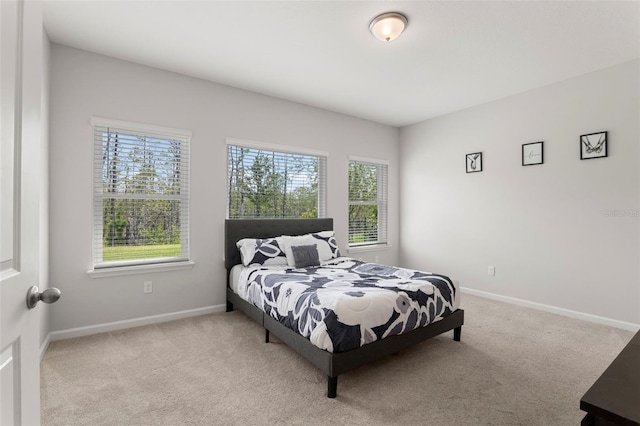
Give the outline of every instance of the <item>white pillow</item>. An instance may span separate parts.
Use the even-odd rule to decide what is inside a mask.
[[[322,231],[320,232],[307,234],[300,236],[282,236],[286,258],[289,266],[294,267],[295,263],[294,257],[291,248],[293,246],[312,245],[316,245],[320,261],[323,262],[335,258],[340,257],[340,253],[334,235],[334,231]]]
[[[283,241],[284,247],[284,251],[286,256],[287,264],[291,267],[295,267],[295,261],[291,247],[293,246],[316,245],[317,247],[317,240],[310,234],[299,236],[284,236],[280,237]],[[319,250],[318,249],[319,256],[321,261],[323,261]]]
[[[320,231],[322,232],[313,233],[311,234],[316,241],[318,248],[320,259],[324,262],[331,259],[340,257],[341,256],[335,236],[334,231]]]

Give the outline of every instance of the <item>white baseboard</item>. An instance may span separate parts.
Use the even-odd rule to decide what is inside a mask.
[[[215,305],[213,306],[164,314],[137,318],[126,320],[69,329],[51,332],[47,337],[47,347],[49,340],[54,341],[79,337],[100,333],[130,328],[175,320],[190,317],[225,311],[227,305]]]
[[[214,306],[132,319],[50,332],[40,347],[40,359],[42,360],[50,343],[54,341],[84,336],[163,322],[201,315],[226,311],[226,305],[214,305]],[[628,322],[621,321],[543,304],[491,293],[464,287],[460,287],[462,292],[481,297],[539,310],[577,319],[605,325],[636,332],[640,330],[640,325]]]
[[[42,362],[46,352],[48,348],[51,341],[51,339],[52,333],[48,333],[45,339],[41,345],[40,346],[40,362]]]
[[[570,310],[549,305],[524,300],[473,289],[461,287],[462,292],[477,296],[499,301],[521,306],[552,313],[572,318],[632,331],[636,332],[640,330],[640,325],[585,313]]]

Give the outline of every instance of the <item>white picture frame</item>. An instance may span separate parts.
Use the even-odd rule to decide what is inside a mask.
[[[466,173],[482,172],[483,168],[482,157],[482,152],[477,152],[475,153],[466,154],[465,158],[466,166]]]
[[[522,145],[522,166],[538,165],[543,164],[544,158],[543,141],[538,142],[528,143]]]

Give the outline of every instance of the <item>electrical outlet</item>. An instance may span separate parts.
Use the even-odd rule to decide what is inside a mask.
[[[152,293],[153,289],[152,281],[146,281],[145,280],[143,289],[144,293]]]
[[[488,266],[488,275],[495,276],[495,266]]]
[[[379,263],[379,257],[377,254],[375,257],[375,263]]]

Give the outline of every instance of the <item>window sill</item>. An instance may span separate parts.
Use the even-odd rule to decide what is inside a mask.
[[[149,273],[170,271],[191,269],[195,264],[193,261],[183,261],[179,262],[176,262],[153,264],[129,266],[122,266],[110,268],[102,268],[90,270],[86,273],[92,278],[101,278],[108,277],[129,275]]]
[[[348,248],[347,252],[350,253],[366,252],[386,250],[390,249],[391,246],[387,244],[374,244],[374,245],[352,246]]]

